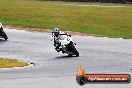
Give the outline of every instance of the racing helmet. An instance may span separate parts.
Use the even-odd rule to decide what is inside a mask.
[[[3,26],[1,22],[0,24],[0,28],[3,28]]]
[[[57,37],[59,36],[59,32],[60,32],[59,28],[54,28],[52,33]]]

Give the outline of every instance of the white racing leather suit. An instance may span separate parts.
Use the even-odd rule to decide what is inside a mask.
[[[66,33],[61,31],[60,30],[59,35],[57,38],[52,32],[51,41],[53,41],[55,48],[57,52],[60,52],[62,50],[58,47],[60,47],[59,39],[60,35],[69,35]]]

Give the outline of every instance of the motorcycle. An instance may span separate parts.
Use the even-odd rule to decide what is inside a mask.
[[[75,46],[76,45],[72,40],[71,36],[65,35],[66,34],[62,35],[59,35],[58,41],[59,40],[60,47],[59,47],[62,52],[63,53],[69,54],[67,55],[69,56],[76,55],[78,57],[79,56],[79,52],[77,50]]]
[[[8,38],[6,34],[3,30],[3,29],[0,28],[0,38],[4,38],[6,41]]]

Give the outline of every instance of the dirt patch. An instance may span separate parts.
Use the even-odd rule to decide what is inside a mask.
[[[33,31],[46,32],[52,32],[52,30],[50,29],[37,28],[28,27],[16,26],[6,25],[5,28],[13,29],[22,30]]]

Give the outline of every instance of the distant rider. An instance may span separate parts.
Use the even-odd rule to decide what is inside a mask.
[[[0,36],[4,38],[6,41],[8,38],[6,34],[3,30],[3,26],[1,22],[0,25]]]
[[[58,29],[60,28],[54,28],[52,32],[52,39],[54,43],[55,48],[57,52],[60,52],[62,50],[58,47],[60,47],[59,38],[60,35],[64,35],[71,36],[67,33],[63,32]]]
[[[3,26],[1,22],[0,25],[0,32],[3,31]]]

